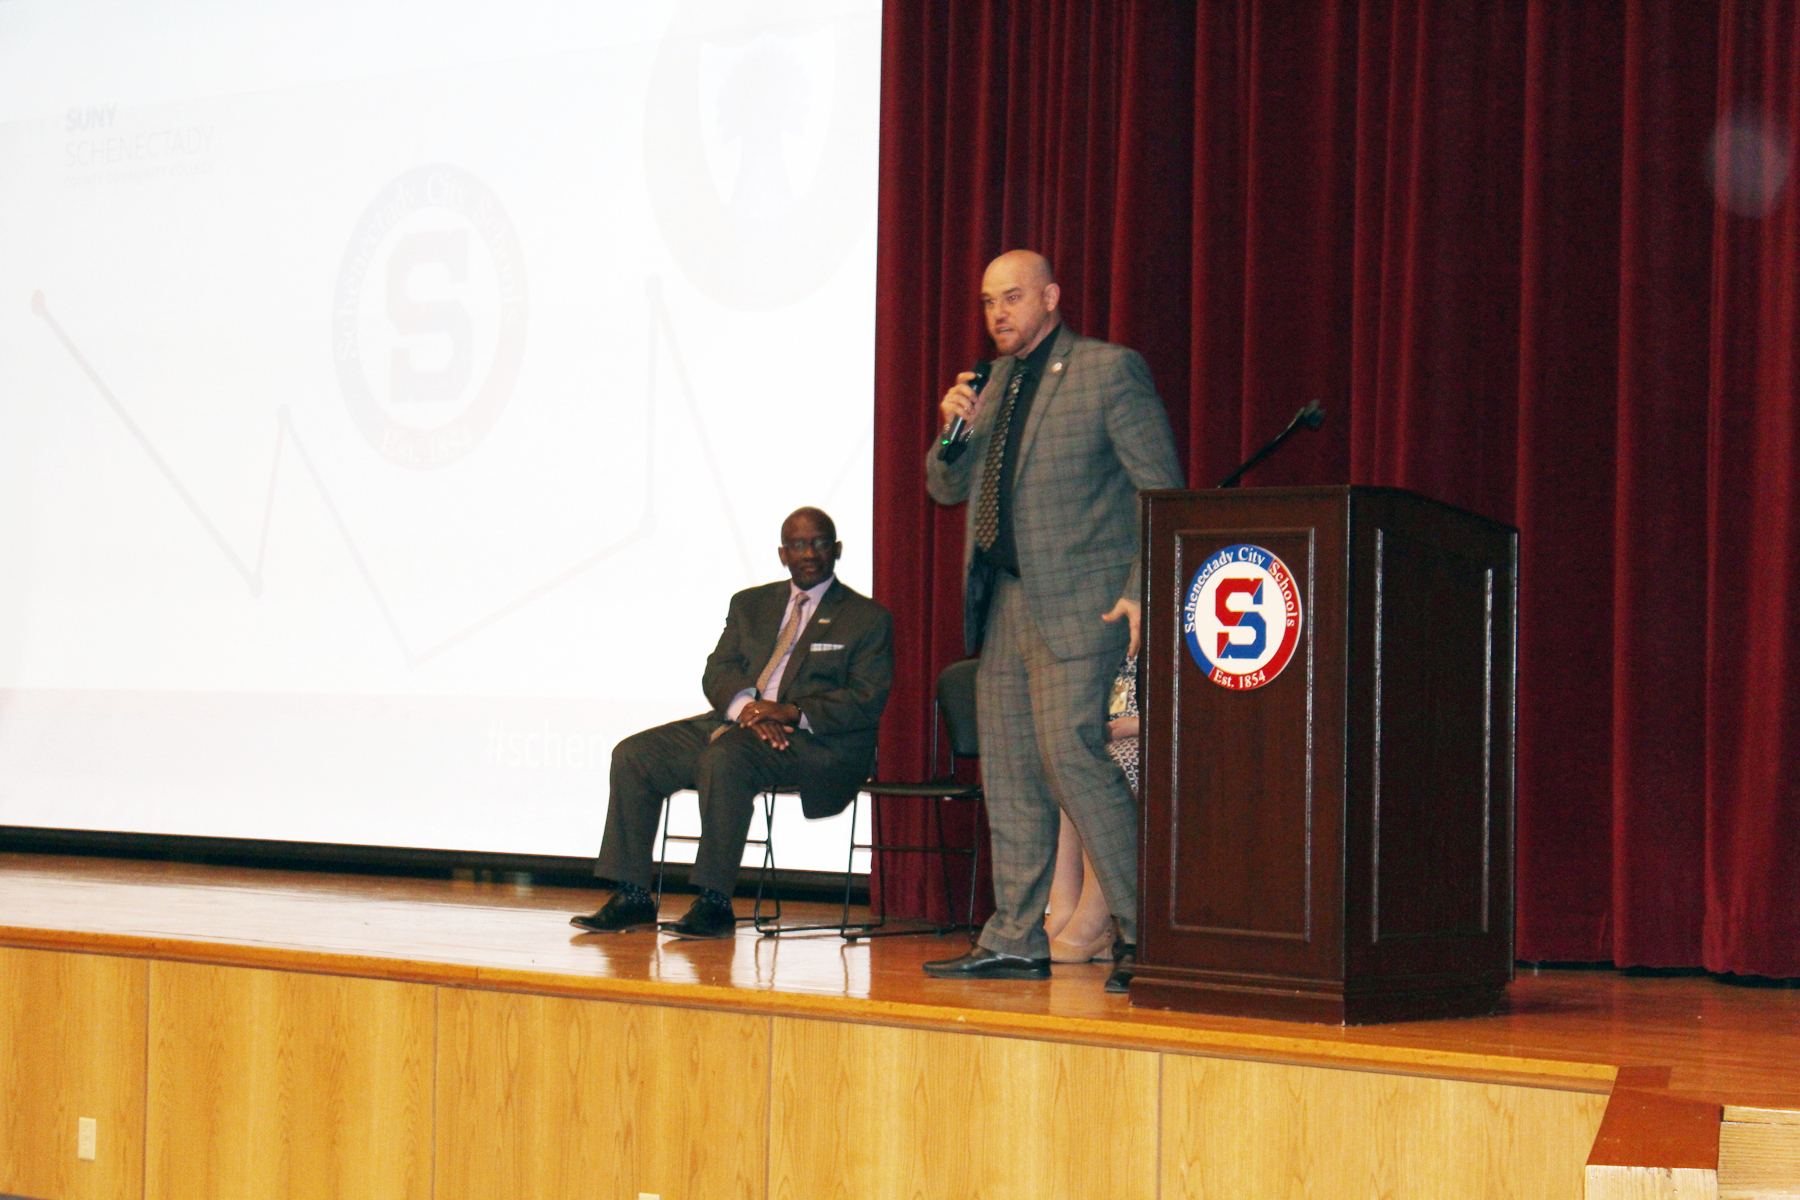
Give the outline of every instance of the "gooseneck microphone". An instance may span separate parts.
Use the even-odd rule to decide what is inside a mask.
[[[941,441],[940,460],[947,463],[953,462],[965,451],[972,429],[963,417],[957,416],[945,432]],[[977,397],[991,376],[992,364],[987,360],[980,360],[972,369],[972,378],[966,382]]]
[[[1237,487],[1244,474],[1276,452],[1292,435],[1302,428],[1316,430],[1322,425],[1325,415],[1319,401],[1314,400],[1298,412],[1286,428],[1275,438],[1245,462],[1219,485],[1220,489]]]

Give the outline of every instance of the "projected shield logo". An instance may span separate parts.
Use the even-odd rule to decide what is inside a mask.
[[[742,309],[771,309],[813,293],[843,262],[867,224],[876,166],[876,142],[865,134],[878,101],[879,64],[868,51],[880,41],[867,35],[869,23],[879,23],[879,7],[845,16],[841,2],[802,0],[782,7],[782,19],[747,28],[736,0],[690,0],[673,18],[651,73],[645,128],[646,169],[655,216],[670,251],[695,285],[718,302]]]
[[[348,244],[339,273],[333,312],[333,352],[342,393],[353,419],[372,447],[389,461],[414,469],[434,469],[458,460],[482,442],[504,408],[520,369],[526,330],[527,292],[523,258],[514,227],[498,197],[476,177],[455,165],[433,164],[412,168],[388,184],[367,207]]]

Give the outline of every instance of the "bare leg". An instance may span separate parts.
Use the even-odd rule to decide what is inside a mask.
[[[1046,934],[1053,941],[1057,939],[1076,911],[1084,894],[1084,881],[1088,873],[1080,840],[1073,823],[1065,812],[1061,816],[1054,875],[1052,879],[1045,925]]]
[[[1060,934],[1052,940],[1051,955],[1057,961],[1083,961],[1108,957],[1113,936],[1112,914],[1084,852],[1082,856],[1084,881],[1079,900],[1069,918],[1062,924]]]

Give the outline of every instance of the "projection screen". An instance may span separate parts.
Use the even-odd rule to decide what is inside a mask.
[[[880,0],[499,3],[0,0],[0,825],[579,856],[599,846],[610,747],[629,732],[706,709],[698,680],[733,590],[784,576],[775,554],[781,516],[803,503],[830,510],[846,546],[842,579],[868,592]],[[841,866],[845,831],[784,830],[781,866]]]

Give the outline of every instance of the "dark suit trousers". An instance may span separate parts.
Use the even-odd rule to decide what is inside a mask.
[[[793,789],[825,764],[826,752],[811,735],[796,730],[787,751],[773,750],[748,729],[732,727],[714,741],[707,738],[719,722],[709,716],[682,720],[643,731],[619,742],[612,755],[610,796],[602,847],[593,873],[599,877],[648,887],[652,881],[656,832],[665,799],[676,791],[692,788],[698,792],[702,831],[691,882],[732,895],[758,794],[768,789]]]

